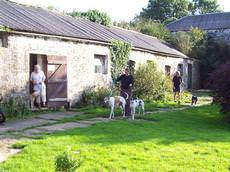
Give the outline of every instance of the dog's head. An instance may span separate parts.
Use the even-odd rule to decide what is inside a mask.
[[[109,101],[109,97],[105,97],[104,99],[104,103],[107,104]]]

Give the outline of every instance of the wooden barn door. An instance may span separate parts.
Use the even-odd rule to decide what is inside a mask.
[[[66,57],[60,56],[47,56],[47,93],[48,107],[60,107],[66,104],[67,102],[67,62]]]

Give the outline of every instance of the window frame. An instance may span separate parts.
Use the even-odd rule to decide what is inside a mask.
[[[165,65],[165,75],[167,76],[171,76],[171,66],[169,65]],[[167,69],[169,69],[169,73],[168,70]]]
[[[177,69],[180,73],[181,76],[185,75],[184,74],[184,65],[181,63],[179,63],[177,67]]]
[[[108,73],[108,55],[94,54],[94,73],[96,74],[100,74],[107,75]],[[95,62],[96,59],[100,60],[101,63],[100,68],[101,66],[101,71],[96,71],[96,67],[100,66],[98,65],[96,65]]]

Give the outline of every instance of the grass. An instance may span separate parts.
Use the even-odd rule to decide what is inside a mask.
[[[229,124],[225,122],[219,112],[219,107],[209,105],[206,106],[188,109],[183,111],[174,111],[148,115],[142,120],[137,120],[133,121],[127,120],[123,120],[113,121],[109,123],[99,123],[87,128],[77,129],[45,136],[43,139],[22,142],[14,146],[18,148],[23,147],[23,151],[19,154],[11,158],[6,162],[0,165],[0,171],[21,172],[27,171],[28,172],[46,172],[54,171],[54,162],[55,156],[65,151],[69,145],[73,150],[80,150],[82,163],[78,171],[81,172],[106,172],[115,171],[128,172],[177,171],[185,172],[188,171],[229,171],[230,167],[230,128]]]

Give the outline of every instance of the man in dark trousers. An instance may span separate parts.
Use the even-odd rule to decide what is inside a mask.
[[[174,75],[172,82],[173,82],[173,86],[174,98],[175,103],[176,101],[176,96],[178,96],[178,103],[180,103],[180,96],[181,88],[180,88],[182,83],[182,79],[180,75],[180,73],[178,70],[175,74],[175,77]]]
[[[121,76],[117,78],[117,81],[120,81],[121,85],[120,86],[121,90],[120,95],[126,99],[125,114],[125,116],[131,116],[130,99],[131,101],[132,95],[132,88],[134,80],[132,75],[129,74],[129,70],[127,67],[124,72],[125,73],[121,75]],[[128,94],[128,98],[127,96]]]

